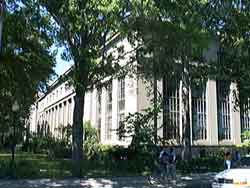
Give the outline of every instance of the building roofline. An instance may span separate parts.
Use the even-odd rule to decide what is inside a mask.
[[[41,101],[47,94],[51,92],[51,90],[52,90],[60,84],[63,78],[65,78],[73,71],[74,65],[73,65],[68,69],[61,75],[50,85],[48,90],[41,96],[37,99],[37,102]],[[107,44],[100,49],[101,50],[106,50],[103,48],[109,49],[112,45],[113,44],[118,41],[122,38],[120,34],[121,33],[116,33],[110,37],[107,41]]]

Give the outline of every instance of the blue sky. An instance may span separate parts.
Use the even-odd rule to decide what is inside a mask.
[[[70,61],[68,62],[61,59],[61,54],[63,50],[64,49],[60,48],[58,49],[58,53],[56,57],[56,67],[54,68],[57,75],[59,76],[61,75],[70,68],[73,63],[74,62]]]

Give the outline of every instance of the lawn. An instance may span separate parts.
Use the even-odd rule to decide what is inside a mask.
[[[54,178],[59,179],[72,177],[71,171],[72,165],[72,161],[69,159],[51,159],[46,155],[25,153],[21,154],[17,154],[15,160],[16,161],[14,175],[12,172],[10,163],[11,159],[11,154],[0,154],[0,178],[7,178],[12,177],[20,179],[23,178],[33,179],[40,178]],[[84,160],[82,164],[83,168],[83,176],[92,177],[115,176],[123,176],[142,175],[142,173],[136,173],[136,169],[132,168],[135,166],[131,162],[127,161],[121,161],[115,162],[111,160],[107,162],[100,161],[94,160]]]

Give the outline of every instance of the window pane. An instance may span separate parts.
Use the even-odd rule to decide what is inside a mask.
[[[167,136],[168,139],[177,139],[177,136],[179,136],[179,98],[179,82],[175,81],[173,85],[169,84],[167,90],[167,104],[168,119]]]
[[[218,115],[218,124],[219,140],[230,140],[231,138],[231,134],[230,115],[230,102],[229,98],[230,90],[230,83],[225,81],[217,81],[217,97]]]
[[[242,133],[246,131],[250,131],[250,99],[249,97],[246,101],[242,102],[240,111],[241,115],[241,131]]]
[[[119,79],[118,80],[118,111],[121,111],[125,109],[125,79],[124,77]]]
[[[106,124],[105,122],[106,126],[106,138],[107,140],[111,140],[111,135],[112,119],[112,83],[108,85],[107,89],[106,104],[107,102],[106,107]]]
[[[193,86],[192,89],[192,134],[193,140],[206,140],[207,138],[207,125],[206,121],[207,117],[206,110],[206,84],[198,86]]]

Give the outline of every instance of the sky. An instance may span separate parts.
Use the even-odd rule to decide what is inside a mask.
[[[54,69],[57,75],[59,76],[63,74],[65,72],[72,66],[73,62],[71,61],[68,62],[61,59],[61,54],[63,50],[64,49],[60,48],[58,49],[58,53],[56,57],[56,67]]]

